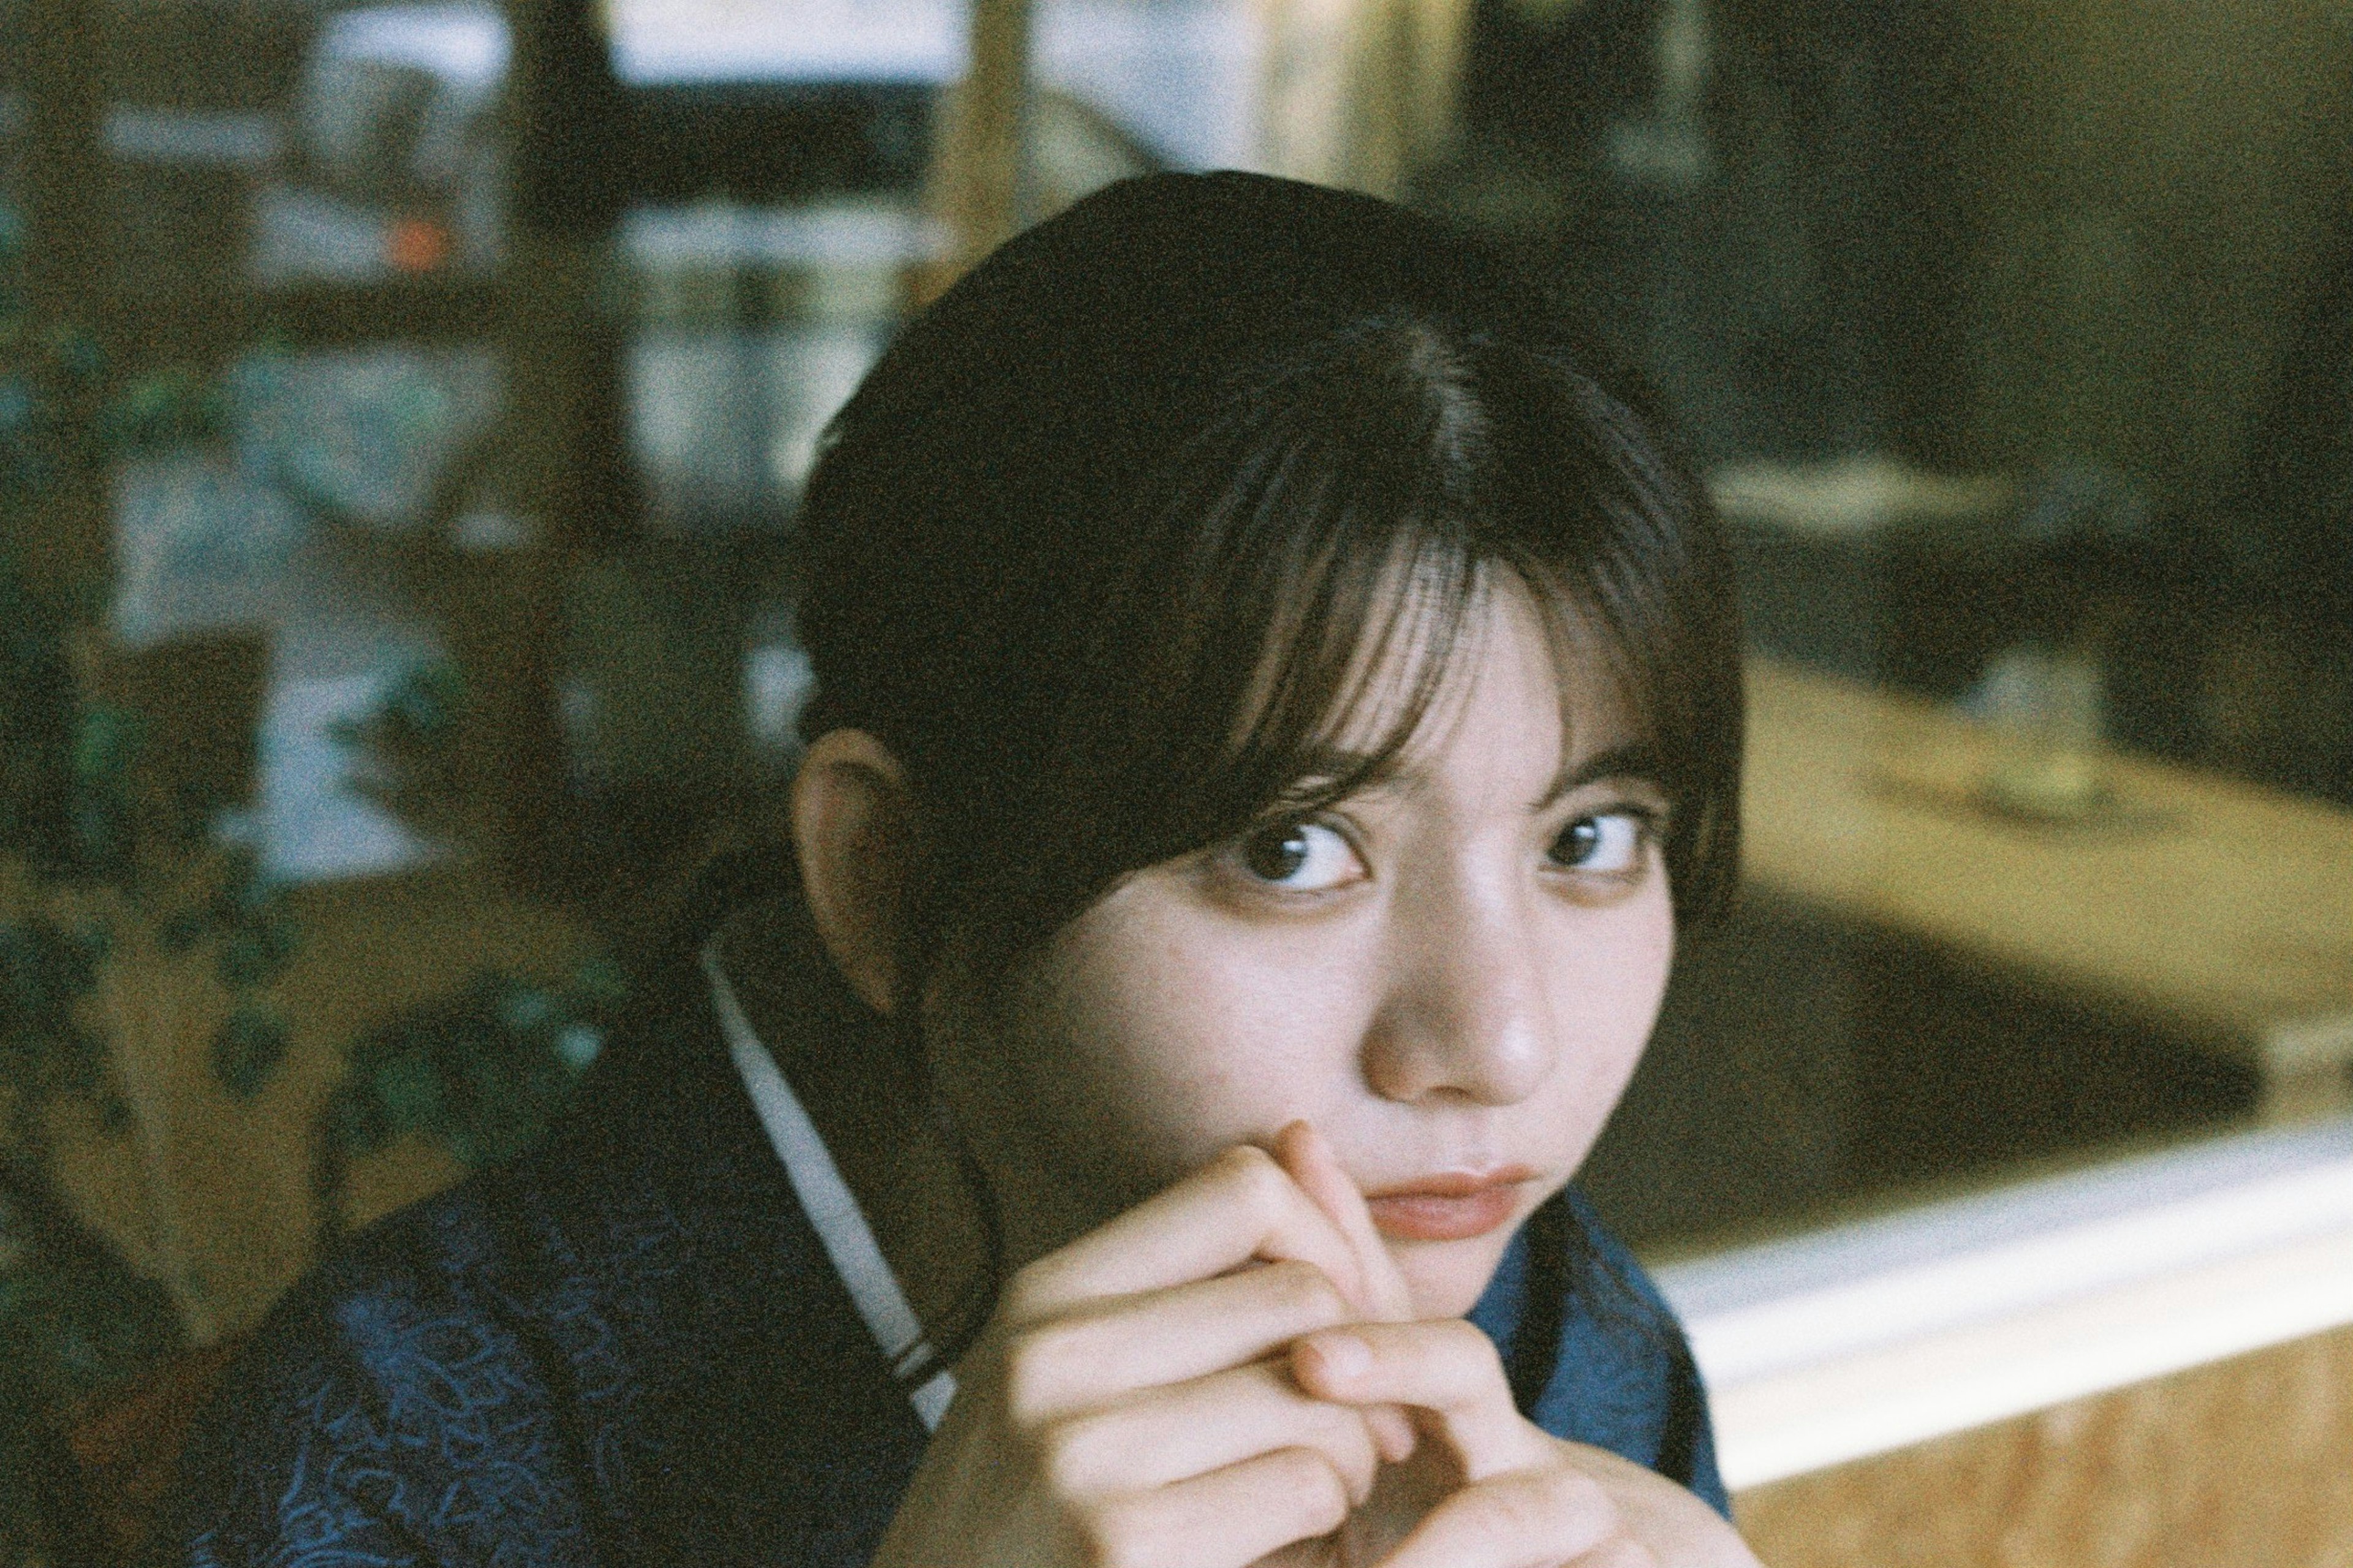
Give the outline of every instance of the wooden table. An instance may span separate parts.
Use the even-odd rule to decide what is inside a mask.
[[[2103,817],[2072,825],[2018,818],[1978,804],[1978,785],[2000,763],[2003,736],[1934,704],[1757,658],[1749,666],[1750,731],[1744,815],[1748,883],[1758,891],[1903,934],[2255,1065],[2267,1120],[2294,1120],[2345,1107],[2353,1090],[2353,812],[2207,773],[2129,756],[2102,760],[2116,808]]]

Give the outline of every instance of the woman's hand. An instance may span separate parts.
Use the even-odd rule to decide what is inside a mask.
[[[1015,1277],[989,1333],[958,1368],[959,1392],[874,1561],[877,1568],[1757,1568],[1732,1529],[1683,1489],[1605,1451],[1556,1440],[1519,1415],[1492,1342],[1461,1319],[1412,1321],[1407,1289],[1357,1193],[1317,1135],[1299,1124],[1277,1140],[1275,1157],[1244,1147]]]
[[[1293,1349],[1292,1365],[1301,1386],[1330,1401],[1406,1405],[1417,1413],[1429,1437],[1414,1468],[1439,1464],[1446,1470],[1385,1510],[1378,1502],[1352,1521],[1356,1560],[1397,1568],[1757,1568],[1756,1560],[1725,1521],[1684,1489],[1607,1451],[1556,1439],[1519,1415],[1493,1344],[1478,1329],[1461,1320],[1352,1326],[1309,1335]]]
[[[1353,1237],[1266,1152],[1242,1148],[1015,1276],[988,1333],[958,1367],[959,1390],[874,1561],[878,1568],[1241,1568],[1293,1543],[1332,1536],[1372,1494],[1377,1469],[1411,1451],[1415,1434],[1400,1411],[1353,1391],[1345,1404],[1312,1397],[1295,1383],[1285,1353],[1300,1337],[1399,1312],[1393,1282],[1371,1282],[1361,1235]]]
[[[1290,1360],[1299,1387],[1335,1403],[1410,1409],[1428,1436],[1407,1461],[1384,1468],[1369,1501],[1356,1509],[1326,1553],[1296,1553],[1299,1563],[1377,1568],[1758,1568],[1732,1527],[1685,1489],[1603,1449],[1560,1441],[1525,1419],[1516,1408],[1499,1355],[1486,1334],[1461,1318],[1411,1321],[1409,1312],[1386,1311],[1371,1321],[1312,1333],[1293,1345]],[[1363,1258],[1369,1297],[1395,1301],[1406,1289],[1361,1197],[1320,1138],[1295,1126],[1276,1145],[1281,1160]]]

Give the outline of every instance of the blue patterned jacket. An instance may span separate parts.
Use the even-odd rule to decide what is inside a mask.
[[[681,1563],[846,1568],[868,1562],[923,1449],[925,1437],[799,1207],[738,1080],[700,989],[681,985],[658,1022],[607,1050],[561,1136],[535,1153],[375,1226],[316,1270],[273,1311],[192,1438],[163,1534],[162,1562],[206,1568],[374,1568],[395,1564],[582,1568]],[[1554,1434],[1615,1450],[1725,1506],[1703,1394],[1679,1328],[1639,1268],[1572,1191],[1537,1213],[1515,1240],[1473,1319],[1503,1345],[1523,1410]]]

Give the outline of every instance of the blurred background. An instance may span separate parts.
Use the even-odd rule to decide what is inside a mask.
[[[1735,531],[1753,650],[1748,896],[1729,929],[1685,949],[1661,1035],[1586,1184],[1645,1256],[1671,1261],[2148,1150],[2328,1121],[2353,1092],[2353,10],[2338,0],[0,0],[0,1565],[121,1560],[211,1370],[328,1239],[533,1141],[590,1059],[686,869],[768,819],[807,674],[793,638],[794,503],[820,429],[904,318],[998,239],[1118,176],[1161,168],[1249,167],[1377,192],[1478,226],[1586,297],[1680,416]]]

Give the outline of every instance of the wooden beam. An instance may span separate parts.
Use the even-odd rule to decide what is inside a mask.
[[[917,303],[926,303],[1024,226],[1027,219],[1027,132],[1030,93],[1031,12],[1030,0],[973,0],[966,76],[951,93],[942,116],[932,159],[931,205],[948,230],[947,252],[918,277]]]
[[[1393,198],[1408,194],[1415,174],[1444,155],[1452,138],[1456,92],[1468,23],[1468,0],[1269,0],[1260,8],[1267,41],[1261,92],[1261,162],[1271,172]]]
[[[634,529],[638,512],[629,490],[621,370],[623,331],[610,238],[617,206],[609,167],[618,100],[587,0],[508,0],[514,47],[507,90],[516,121],[515,212],[501,278],[472,308],[485,308],[504,363],[506,407],[495,458],[479,501],[506,514],[512,531],[457,556],[447,612],[450,647],[467,682],[468,704],[459,740],[492,855],[520,889],[554,895],[553,842],[564,806],[569,762],[557,704],[566,587],[579,552]]]

